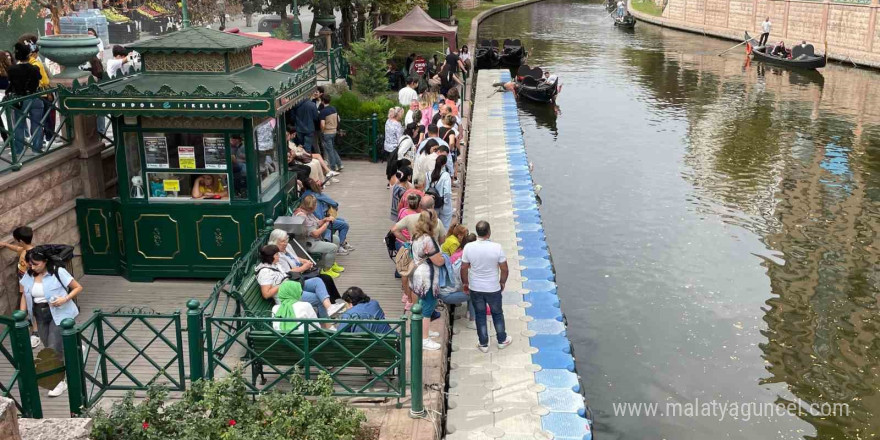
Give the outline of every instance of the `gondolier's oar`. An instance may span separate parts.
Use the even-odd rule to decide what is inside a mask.
[[[718,56],[720,56],[728,52],[733,49],[742,45],[748,42],[750,40],[745,40],[740,43],[724,51],[719,53]]]

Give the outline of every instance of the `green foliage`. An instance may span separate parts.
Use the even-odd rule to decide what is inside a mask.
[[[392,0],[376,0],[376,5],[377,3],[381,12],[391,14],[392,22],[398,20],[412,10],[415,5],[427,10],[428,0],[412,0],[408,1]]]
[[[346,91],[337,97],[333,97],[331,103],[337,110],[340,115],[343,119],[369,119],[374,112],[377,116],[380,126],[384,126],[389,109],[400,104],[384,96],[377,97],[373,99],[364,99],[351,91]]]
[[[271,34],[273,38],[284,40],[290,40],[290,25],[288,21],[282,20],[281,24],[276,28],[272,30]]]
[[[665,6],[665,1],[663,2],[663,6],[658,5],[654,0],[634,0],[630,3],[630,7],[636,10],[650,15],[657,16],[662,16],[663,10]]]
[[[249,440],[286,439],[292,440],[325,439],[359,440],[372,438],[371,430],[363,425],[366,419],[363,413],[332,397],[332,379],[324,373],[316,380],[306,382],[298,373],[291,378],[291,391],[277,391],[254,398],[247,393],[246,383],[239,370],[224,379],[213,381],[196,381],[180,400],[168,405],[168,394],[164,389],[155,387],[148,390],[146,399],[135,405],[131,392],[119,403],[114,404],[109,414],[99,410],[92,414],[94,424],[91,434],[92,440]]]
[[[344,53],[345,58],[354,69],[355,73],[352,77],[354,89],[366,97],[371,98],[386,92],[388,87],[388,81],[385,75],[387,61],[393,57],[394,52],[388,49],[387,44],[379,40],[375,35],[372,30],[368,28],[365,34],[364,40],[350,44],[352,48]]]

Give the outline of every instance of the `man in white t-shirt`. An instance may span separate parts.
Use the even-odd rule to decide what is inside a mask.
[[[500,244],[490,241],[491,232],[489,223],[485,221],[479,221],[476,225],[477,241],[466,245],[461,258],[462,262],[460,271],[463,292],[469,295],[474,307],[478,338],[479,342],[477,348],[484,353],[488,352],[489,339],[486,318],[486,314],[481,312],[488,306],[491,312],[499,349],[504,349],[512,343],[512,337],[506,334],[502,305],[502,295],[508,276],[508,267],[505,255]]]
[[[758,46],[765,46],[768,40],[772,25],[769,17],[768,16],[762,24],[762,32],[760,36]]]
[[[418,84],[418,80],[414,77],[410,77],[408,80],[408,85],[400,90],[398,93],[398,98],[401,106],[406,107],[410,106],[412,100],[418,100],[418,93],[416,90]]]
[[[115,45],[112,49],[113,58],[107,62],[107,74],[109,78],[114,78],[121,72],[122,75],[128,74],[130,63],[128,56],[128,51],[123,46]]]

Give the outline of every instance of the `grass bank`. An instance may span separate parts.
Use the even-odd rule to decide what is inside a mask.
[[[662,16],[663,11],[662,7],[658,5],[652,0],[631,0],[629,4],[635,10],[643,13],[658,17]]]

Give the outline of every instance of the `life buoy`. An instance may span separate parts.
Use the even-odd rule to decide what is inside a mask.
[[[746,43],[746,53],[748,54],[752,54],[753,50],[751,43],[749,42],[750,43]]]

